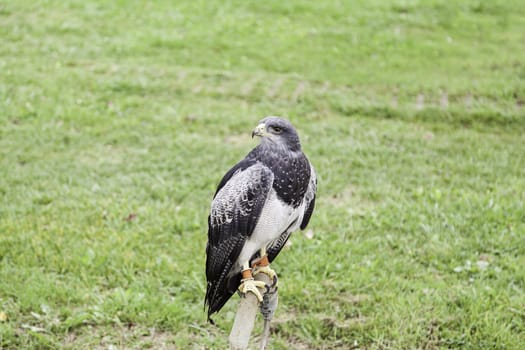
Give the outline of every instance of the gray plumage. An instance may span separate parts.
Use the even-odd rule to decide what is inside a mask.
[[[268,117],[262,120],[252,135],[261,136],[261,143],[256,147],[242,160],[227,172],[219,184],[212,203],[208,223],[208,237],[206,266],[207,288],[204,304],[208,306],[208,318],[215,312],[219,311],[239,286],[241,279],[241,267],[244,262],[254,260],[262,247],[266,247],[270,263],[277,256],[293,231],[306,228],[314,209],[316,190],[316,177],[314,169],[302,151],[298,135],[291,123],[278,117]]]

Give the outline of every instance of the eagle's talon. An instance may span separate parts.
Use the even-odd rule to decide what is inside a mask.
[[[238,289],[241,294],[245,294],[249,292],[253,293],[257,298],[259,302],[263,302],[263,298],[258,288],[265,288],[266,284],[262,281],[258,281],[253,279],[254,278],[248,278],[246,279],[242,279],[240,285]]]
[[[252,273],[253,277],[259,273],[263,273],[267,275],[270,279],[272,281],[272,285],[269,287],[276,287],[278,282],[278,280],[276,272],[272,269],[271,269],[269,265],[265,265],[267,266],[256,266]]]
[[[266,284],[265,286],[266,290],[266,294],[270,294],[275,293],[275,292],[278,288],[277,283],[278,282],[277,277],[271,282],[273,283],[269,284]]]
[[[275,275],[273,281],[273,282],[271,286],[271,288],[273,288],[277,289],[278,285],[278,279],[277,275]]]

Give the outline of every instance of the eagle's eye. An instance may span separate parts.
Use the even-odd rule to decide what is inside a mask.
[[[280,134],[282,132],[282,128],[277,126],[273,126],[272,128],[271,126],[272,131],[276,134]]]

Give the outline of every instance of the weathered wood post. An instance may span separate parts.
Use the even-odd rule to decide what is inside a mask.
[[[235,319],[229,336],[230,350],[247,350],[251,333],[254,327],[255,320],[259,306],[259,302],[256,296],[252,293],[247,293],[241,296]],[[269,288],[258,288],[263,298],[261,309],[264,319],[264,329],[260,349],[265,349],[270,333],[270,322],[277,306],[277,286],[273,286],[267,290]],[[263,281],[268,287],[274,283],[265,273],[259,273],[253,279]]]

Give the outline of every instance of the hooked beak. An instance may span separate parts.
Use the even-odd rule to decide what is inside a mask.
[[[263,136],[267,135],[266,128],[265,124],[264,123],[260,123],[252,132],[252,138],[255,136],[263,137]]]

